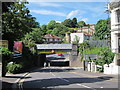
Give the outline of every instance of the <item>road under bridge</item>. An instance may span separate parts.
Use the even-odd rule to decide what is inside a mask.
[[[78,53],[77,50],[77,45],[69,44],[36,44],[36,48],[39,54],[38,59],[38,63],[37,61],[38,66],[44,67],[44,63],[48,61],[47,60],[46,55],[50,55],[51,54],[55,55],[56,53],[60,53],[69,54],[69,57],[67,57],[67,63],[69,60],[69,65],[71,65],[71,62],[77,60]],[[58,61],[60,60],[58,59],[57,59]],[[65,58],[64,62],[66,60]]]

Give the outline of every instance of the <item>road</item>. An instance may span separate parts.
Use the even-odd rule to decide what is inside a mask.
[[[79,68],[62,67],[48,67],[44,68],[39,68],[31,72],[24,78],[19,82],[19,88],[23,89],[28,88],[43,88],[41,89],[48,88],[84,88],[89,90],[93,89],[91,90],[98,90],[94,88],[118,88],[118,84],[117,80],[113,79],[112,78],[112,77],[107,78],[109,79],[102,79],[97,77],[101,77],[99,76],[95,76],[97,75],[91,74],[89,71],[88,73],[83,71],[83,69]]]
[[[69,54],[62,54],[62,56],[58,56],[58,54],[52,54],[50,55],[46,55],[47,61],[50,62],[50,66],[69,66]],[[44,64],[44,66],[45,66],[45,65]]]

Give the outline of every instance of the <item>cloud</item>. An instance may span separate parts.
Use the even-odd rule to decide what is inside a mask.
[[[42,10],[30,10],[30,12],[38,14],[49,15],[61,16],[65,16],[67,15],[61,12],[52,11],[48,10],[44,10],[40,9]]]
[[[54,3],[46,2],[41,2],[36,4],[39,4],[37,5],[43,6],[47,6],[54,7],[58,7],[62,6],[62,5]]]
[[[75,11],[71,11],[67,16],[67,18],[70,18],[76,16],[78,14],[79,10],[73,10]]]
[[[61,21],[56,21],[56,23],[61,23]]]
[[[85,18],[81,19],[81,21],[87,22],[88,20],[88,18]]]

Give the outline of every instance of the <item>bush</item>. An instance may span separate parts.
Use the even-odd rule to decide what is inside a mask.
[[[84,56],[84,50],[88,48],[90,48],[89,43],[85,42],[83,44],[82,42],[79,46],[79,50],[82,60]]]
[[[2,76],[6,76],[5,75],[7,71],[7,65],[12,59],[12,52],[10,52],[7,48],[1,47],[0,48],[0,54],[2,57]]]
[[[110,48],[108,47],[89,47],[91,48],[86,48],[83,52],[83,54],[99,54],[100,51],[103,50]]]
[[[9,73],[13,73],[14,74],[20,72],[21,72],[21,71],[23,67],[21,64],[16,64],[12,63],[14,64],[8,64],[7,67]]]
[[[104,71],[104,68],[101,68],[97,67],[97,71],[102,72]]]
[[[102,65],[107,64],[108,64],[109,66],[110,62],[111,64],[114,58],[115,53],[111,53],[113,52],[108,48],[109,49],[103,49],[99,52],[98,56],[99,54],[99,58],[97,59],[98,65],[104,66]]]

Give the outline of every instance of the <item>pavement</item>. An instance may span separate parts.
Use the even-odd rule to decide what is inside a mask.
[[[15,84],[16,84],[23,78],[31,71],[37,69],[37,67],[33,67],[35,68],[32,68],[28,70],[25,71],[25,72],[17,74],[13,74],[7,73],[5,77],[0,78],[0,82],[2,83],[2,85],[0,84],[0,90],[2,88],[3,90],[7,89],[6,90],[10,89],[15,88]],[[3,87],[1,87],[1,86],[2,86]]]
[[[2,87],[3,90],[6,89],[8,90],[9,89],[15,88],[16,86],[15,87],[16,83],[17,83],[23,78],[30,72],[37,69],[41,69],[39,68],[35,67],[31,69],[30,69],[23,73],[17,74],[11,74],[7,73],[5,77],[2,77],[2,79],[0,77],[0,80],[2,80]],[[95,73],[82,70],[84,69],[78,68],[73,67],[74,69],[78,69],[77,70],[76,72],[72,72],[72,73],[79,74],[80,71],[80,75],[81,74],[85,75],[83,74],[88,75],[90,76],[88,77],[92,76],[90,77],[95,77],[106,80],[109,79],[115,80],[118,81],[118,75],[108,75],[101,73],[97,73],[99,72]],[[62,68],[66,68],[66,70],[72,67],[60,67]]]

